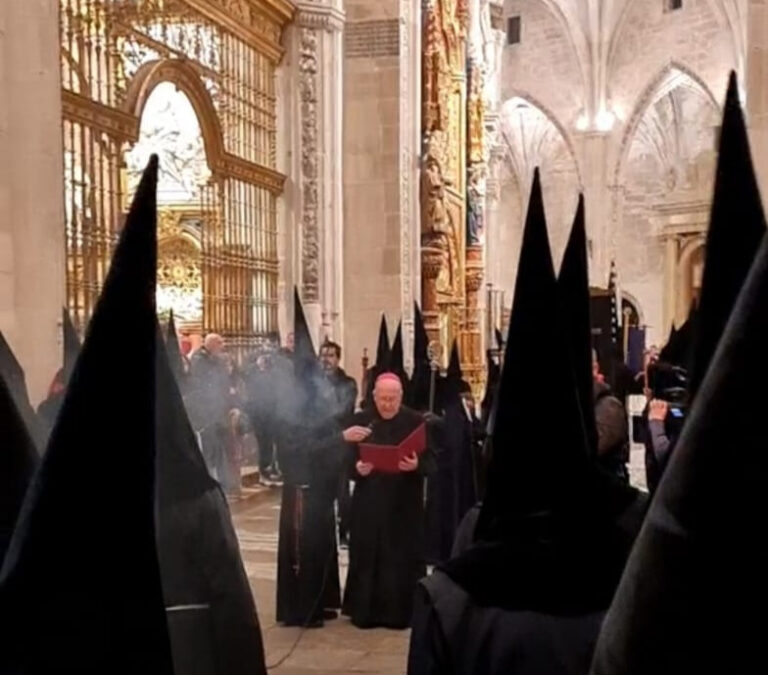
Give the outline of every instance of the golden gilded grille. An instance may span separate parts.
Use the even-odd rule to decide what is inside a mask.
[[[285,178],[276,172],[276,101],[275,70],[282,55],[281,32],[292,17],[293,8],[288,0],[61,0],[61,32],[66,211],[67,303],[82,328],[92,312],[129,199],[125,154],[138,141],[142,108],[156,85],[169,80],[188,96],[201,126],[210,178],[201,189],[198,207],[202,222],[203,330],[220,332],[238,348],[247,349],[258,336],[277,329],[277,202]]]

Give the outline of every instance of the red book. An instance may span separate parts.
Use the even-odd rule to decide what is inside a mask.
[[[398,464],[403,458],[414,455],[418,456],[425,450],[427,445],[426,424],[422,423],[398,445],[386,445],[370,443],[359,443],[359,457],[362,462],[372,464],[375,471],[386,473],[401,473]]]

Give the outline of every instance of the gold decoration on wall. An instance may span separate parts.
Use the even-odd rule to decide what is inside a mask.
[[[199,203],[185,204],[201,218],[198,251],[203,330],[221,332],[236,350],[247,350],[259,336],[277,328],[277,198],[282,192],[285,178],[276,169],[276,68],[282,55],[282,33],[295,11],[289,0],[136,0],[118,3],[111,0],[60,0],[60,21],[66,214],[67,306],[79,325],[84,325],[93,311],[123,219],[127,201],[124,154],[139,137],[141,116],[148,97],[160,82],[173,82],[190,100],[202,132],[210,179],[200,190]],[[194,266],[183,261],[194,245],[186,234],[171,231],[180,224],[161,211],[160,235],[174,263],[162,269],[164,283],[183,282],[178,288],[191,288],[197,278]]]
[[[441,342],[441,351],[445,357],[452,340],[459,337],[462,325],[460,309],[465,301],[466,201],[466,45],[469,13],[467,0],[427,0],[423,9],[424,23],[422,69],[422,130],[424,146],[421,187],[422,247],[422,309],[428,334],[432,340]]]

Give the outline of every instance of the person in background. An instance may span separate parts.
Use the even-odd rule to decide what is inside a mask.
[[[629,439],[627,413],[624,406],[601,377],[596,353],[593,352],[594,400],[596,421],[598,436],[598,463],[606,470],[628,483],[629,479],[627,464],[629,460]]]
[[[192,407],[195,411],[193,423],[200,437],[202,451],[210,472],[220,481],[226,448],[232,397],[231,375],[223,356],[225,347],[224,339],[219,334],[210,334],[205,337],[203,346],[191,355],[190,384]]]
[[[275,416],[277,401],[274,383],[275,369],[272,356],[265,351],[256,355],[247,372],[246,381],[248,402],[247,406],[250,419],[257,441],[259,457],[259,480],[262,485],[271,487],[280,485],[279,477],[275,465]]]
[[[345,371],[339,365],[342,351],[340,345],[331,341],[325,341],[320,350],[320,361],[331,388],[332,397],[331,408],[334,412],[334,417],[342,428],[347,428],[353,419],[358,392],[356,381],[347,375]],[[351,505],[350,482],[351,477],[346,464],[342,469],[339,479],[339,488],[337,496],[337,512],[339,539],[341,547],[348,547],[349,519]]]
[[[677,439],[668,435],[666,424],[669,409],[669,405],[665,400],[653,399],[648,403],[647,417],[646,468],[646,476],[648,488],[651,494],[655,493]]]
[[[350,539],[350,561],[343,607],[344,614],[350,616],[352,623],[359,628],[387,627],[393,629],[406,629],[412,618],[414,593],[419,580],[426,572],[425,556],[424,475],[436,469],[434,457],[427,446],[426,422],[422,414],[402,406],[403,392],[401,380],[392,373],[383,373],[376,379],[373,395],[374,406],[355,415],[353,429],[370,429],[370,436],[352,441],[360,441],[396,452],[393,448],[414,437],[421,438],[420,447],[398,461],[396,473],[377,471],[374,466],[361,460],[358,447],[353,455],[356,484],[352,500]]]

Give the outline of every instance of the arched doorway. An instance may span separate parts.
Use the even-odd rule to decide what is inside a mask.
[[[163,214],[173,212],[178,233],[160,245],[174,264],[161,273],[166,290],[159,296],[165,304],[182,303],[178,283],[195,284],[194,268],[182,264],[199,244],[203,331],[221,332],[238,354],[244,352],[277,327],[277,201],[283,190],[284,177],[276,171],[276,69],[282,55],[281,34],[294,13],[290,4],[256,0],[246,3],[232,3],[201,11],[199,2],[175,0],[116,3],[106,0],[61,0],[62,91],[66,210],[67,307],[81,329],[94,309],[138,169],[145,157],[131,158],[141,144],[145,109],[169,87],[179,89],[197,118],[201,133],[171,153],[161,152],[161,171],[191,173],[184,163],[204,150],[206,174],[199,173],[199,195],[193,195],[183,181],[176,185],[176,196],[161,205],[161,223],[173,222]],[[166,142],[161,124],[154,140]]]
[[[172,311],[178,328],[186,332],[202,334],[204,321],[203,311],[202,238],[206,215],[202,207],[204,194],[211,176],[200,125],[195,110],[186,94],[170,82],[163,82],[155,86],[143,107],[141,118],[139,140],[125,155],[128,195],[133,194],[150,155],[155,152],[159,157],[158,196],[158,269],[157,302],[159,316],[166,319]]]

